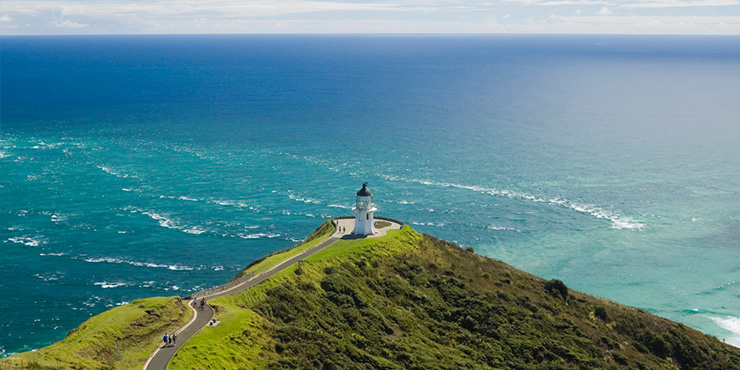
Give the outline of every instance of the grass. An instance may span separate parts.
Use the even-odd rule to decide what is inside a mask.
[[[275,253],[257,261],[243,270],[239,275],[250,273],[259,274],[269,270],[284,261],[309,249],[327,239],[336,229],[330,221],[326,221],[313,233],[309,236],[305,242],[293,248]]]
[[[570,290],[559,280],[547,281],[502,263],[429,236],[422,236],[407,226],[383,237],[360,240],[341,240],[274,275],[270,280],[246,291],[214,300],[220,320],[232,322],[217,332],[204,330],[192,339],[191,348],[179,354],[182,360],[172,370],[195,369],[211,364],[204,358],[218,360],[216,367],[254,369],[500,369],[504,368],[531,369],[587,368],[592,369],[674,368],[679,369],[738,369],[740,351],[693,330],[642,311]]]
[[[201,369],[206,365],[219,368],[267,369],[270,362],[274,362],[279,356],[273,353],[265,352],[264,348],[269,345],[272,329],[271,321],[250,308],[258,305],[266,299],[268,292],[286,285],[292,285],[297,277],[306,282],[313,282],[318,288],[318,282],[325,273],[325,269],[342,262],[353,261],[360,264],[367,263],[378,256],[389,256],[407,253],[415,249],[416,242],[422,237],[411,228],[406,226],[400,230],[391,230],[384,236],[376,238],[353,240],[340,240],[299,262],[277,273],[265,282],[248,290],[235,294],[218,298],[208,302],[217,309],[217,319],[225,323],[213,328],[206,327],[193,337],[180,349],[170,365],[170,370]],[[274,255],[282,257],[276,260],[266,259],[245,271],[265,271],[269,269],[261,264],[273,266],[286,259],[326,239],[333,231],[333,227],[329,230],[318,229],[315,238],[292,250]]]
[[[193,314],[178,297],[157,297],[136,300],[128,304],[111,309],[89,319],[73,331],[64,339],[54,344],[35,351],[22,353],[0,360],[0,368],[8,370],[32,368],[43,369],[76,369],[80,370],[91,369],[140,369],[143,365],[144,361],[157,346],[165,332],[172,332],[189,321]]]
[[[171,361],[168,367],[170,369],[223,369],[232,368],[257,369],[255,365],[261,348],[270,337],[262,335],[261,329],[265,323],[263,319],[251,310],[245,310],[236,306],[221,304],[219,308],[218,318],[222,322],[215,327],[205,326],[197,335],[198,340],[191,339],[180,348]]]
[[[297,369],[552,369],[580,368],[597,369],[740,369],[740,350],[681,325],[636,309],[568,289],[561,281],[542,279],[497,261],[405,227],[378,238],[338,241],[272,276],[266,281],[248,290],[209,301],[222,323],[215,327],[206,327],[184,344],[170,363],[169,370],[216,368],[262,370]],[[158,342],[162,332],[182,325],[188,315],[170,311],[176,306],[188,311],[176,297],[136,301],[92,318],[63,341],[32,354],[27,353],[0,361],[2,370],[21,368],[34,368],[121,369],[138,368]],[[277,253],[246,268],[243,272],[262,272],[328,238],[334,227],[326,222],[303,244],[291,250]],[[151,312],[162,313],[165,322],[153,321]],[[60,359],[72,365],[55,366]],[[146,317],[152,324],[138,325]],[[138,345],[130,343],[130,339],[143,342]],[[137,333],[137,327],[147,328]]]

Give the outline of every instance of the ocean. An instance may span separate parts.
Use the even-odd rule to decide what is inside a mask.
[[[421,36],[182,35],[150,36],[1,37],[0,177],[0,357],[45,346],[60,339],[92,315],[141,297],[181,295],[227,281],[251,261],[298,243],[329,217],[350,215],[355,192],[368,181],[381,215],[402,220],[417,229],[548,279],[559,278],[571,288],[647,310],[740,346],[740,57],[740,37],[700,36]]]

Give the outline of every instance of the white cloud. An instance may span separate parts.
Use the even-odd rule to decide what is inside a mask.
[[[69,28],[73,29],[84,28],[89,26],[88,24],[78,23],[68,20],[64,20],[63,22],[53,21],[49,23],[58,28]]]
[[[509,0],[487,1],[458,0],[182,0],[2,0],[0,21],[0,34],[113,33],[377,33],[463,33],[467,32],[488,33],[497,32],[540,33],[634,33],[630,21],[640,16],[639,24],[671,25],[671,29],[662,28],[654,32],[740,34],[740,28],[733,28],[737,23],[714,14],[729,16],[740,16],[740,0]],[[670,22],[668,11],[659,8],[680,7],[718,7],[726,8],[702,10],[701,14],[707,21]],[[499,18],[504,24],[496,24],[486,15],[505,14]],[[547,17],[551,14],[572,14],[571,18]],[[30,24],[21,30],[9,26],[15,24]],[[607,24],[587,20],[586,14]],[[614,15],[625,13],[628,8],[630,15]]]
[[[637,1],[619,5],[621,8],[659,8],[682,7],[707,7],[730,6],[735,6],[740,5],[740,0],[686,0],[682,1],[670,0],[637,0]]]

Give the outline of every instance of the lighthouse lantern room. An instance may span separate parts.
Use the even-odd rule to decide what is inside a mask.
[[[376,231],[374,227],[374,213],[377,209],[372,201],[373,195],[367,187],[367,183],[363,183],[362,188],[356,193],[356,203],[353,209],[355,213],[355,227],[351,234],[360,235],[373,235]]]

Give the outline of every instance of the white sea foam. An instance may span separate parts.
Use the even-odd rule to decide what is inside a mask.
[[[175,229],[190,234],[198,235],[206,232],[207,230],[201,226],[193,225],[182,225],[176,220],[172,218],[168,215],[150,210],[142,209],[134,207],[127,207],[123,209],[135,213],[140,213],[145,215],[158,222],[159,226],[171,229]]]
[[[57,275],[53,274],[47,274],[43,275],[39,274],[35,274],[34,276],[42,280],[47,281],[54,281],[59,280],[59,277]]]
[[[236,202],[223,200],[212,200],[211,202],[219,205],[228,206],[237,206],[238,204]]]
[[[257,233],[253,234],[238,234],[237,236],[244,239],[251,239],[270,238],[276,238],[281,236],[281,234],[277,233]]]
[[[293,195],[294,194],[288,194],[289,198],[296,201],[301,202],[308,204],[322,205],[321,204],[323,203],[320,201],[315,199],[302,197]]]
[[[394,176],[378,175],[387,180],[421,184],[433,186],[459,188],[496,196],[506,197],[514,199],[522,199],[534,202],[543,203],[564,207],[581,213],[588,214],[597,218],[609,220],[612,224],[612,228],[619,229],[641,229],[645,226],[640,221],[630,217],[620,215],[618,212],[609,210],[590,204],[581,204],[560,198],[547,199],[530,194],[521,192],[476,186],[417,179],[411,179]]]
[[[96,263],[108,263],[123,264],[127,264],[139,267],[160,268],[166,268],[170,270],[192,270],[195,268],[184,266],[178,265],[174,265],[158,264],[146,262],[131,261],[108,257],[96,258],[91,257],[83,259],[85,262]]]
[[[7,241],[28,246],[36,247],[45,242],[39,238],[36,238],[25,236],[22,237],[12,237],[7,239]]]
[[[414,225],[425,226],[433,226],[442,227],[446,225],[444,223],[424,222],[417,222],[413,221],[410,223]]]
[[[137,177],[126,174],[122,173],[111,168],[107,166],[104,166],[100,165],[96,167],[98,168],[109,174],[113,175],[117,177],[122,178]]]
[[[127,283],[121,282],[110,283],[103,281],[105,282],[95,282],[94,285],[97,285],[102,287],[103,288],[114,288],[127,285]]]
[[[187,229],[183,229],[183,233],[184,232],[191,234],[198,235],[206,232],[206,230],[198,227],[194,227]]]
[[[66,217],[57,213],[53,214],[50,216],[52,222],[59,222],[66,221],[67,219]]]
[[[0,159],[1,159],[5,158],[10,157],[10,153],[9,155],[7,152],[0,150]]]
[[[490,230],[501,231],[518,231],[517,229],[508,227],[504,227],[493,225],[491,225],[486,228]]]
[[[199,200],[191,197],[183,196],[181,196],[177,199],[181,200],[192,201],[197,201]]]
[[[733,334],[729,338],[725,338],[727,343],[740,348],[740,317],[728,316],[723,317],[711,316],[707,316],[719,326]]]
[[[68,253],[41,253],[38,255],[43,256],[61,256],[68,255]]]
[[[351,207],[344,205],[334,204],[330,204],[326,206],[328,207],[337,208],[347,209],[351,209]]]

